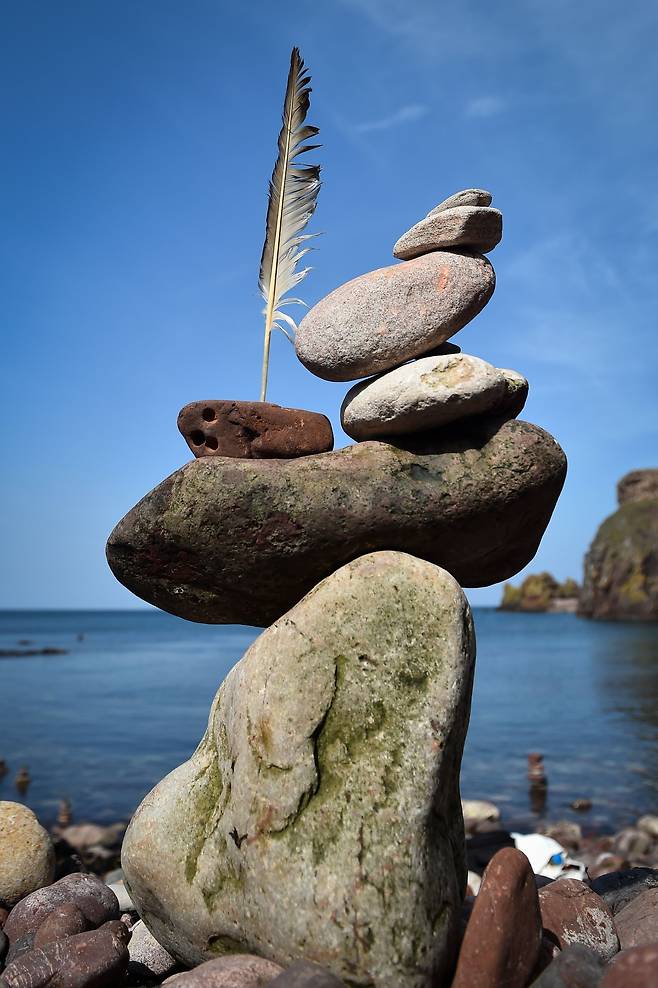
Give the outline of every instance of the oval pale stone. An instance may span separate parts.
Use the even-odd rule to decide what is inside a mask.
[[[457,192],[448,197],[431,210],[428,214],[428,217],[442,211],[459,206],[490,206],[493,198],[491,193],[485,190],[479,189],[468,189]]]
[[[442,344],[475,317],[490,299],[495,287],[495,274],[490,262],[478,253],[436,251],[413,260],[369,272],[339,287],[315,305],[302,320],[297,331],[295,345],[298,358],[311,372],[324,379],[336,381],[353,380],[393,368]]]
[[[370,441],[333,452],[291,460],[241,460],[214,456],[194,460],[170,476],[128,513],[111,535],[106,549],[114,575],[133,592],[161,608],[190,620],[266,626],[299,601],[317,582],[348,561],[370,550],[394,548],[417,555],[446,568],[464,586],[483,586],[510,578],[533,558],[562,486],[566,470],[565,455],[552,437],[536,426],[517,420],[501,423],[474,419],[450,428],[450,435],[428,433],[388,443]]]
[[[359,440],[411,433],[440,427],[463,418],[489,410],[498,404],[507,392],[505,376],[493,366],[480,358],[461,353],[452,355],[425,357],[404,365],[372,380],[359,383],[348,392],[341,407],[341,420],[344,431],[353,438]]]
[[[364,556],[335,572],[257,639],[228,675],[213,702],[207,732],[191,759],[172,772],[147,796],[131,822],[123,844],[122,866],[140,914],[160,944],[188,965],[226,953],[254,953],[286,966],[299,957],[323,965],[350,984],[419,988],[444,981],[457,945],[457,928],[466,882],[463,823],[459,795],[459,771],[469,712],[475,649],[470,609],[461,588],[446,571],[402,552],[378,552]]]

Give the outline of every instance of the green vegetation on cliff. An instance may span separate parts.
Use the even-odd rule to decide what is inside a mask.
[[[579,584],[570,577],[560,584],[549,572],[529,575],[520,586],[516,587],[509,583],[505,584],[500,609],[505,610],[540,612],[555,611],[573,611],[576,607],[580,592]]]

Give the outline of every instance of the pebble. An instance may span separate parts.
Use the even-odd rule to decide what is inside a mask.
[[[462,586],[483,586],[509,578],[533,558],[562,486],[566,465],[563,451],[545,431],[517,419],[500,425],[474,416],[464,435],[442,438],[439,432],[399,438],[394,445],[378,442],[361,443],[319,456],[287,461],[231,460],[213,457],[191,461],[140,501],[116,527],[107,544],[108,561],[116,577],[129,589],[163,609],[194,621],[268,626],[350,557],[392,545],[448,569]],[[190,552],[204,562],[192,566]]]
[[[87,931],[90,927],[89,922],[79,908],[72,902],[65,902],[52,910],[46,917],[34,936],[34,947],[41,947],[48,943]]]
[[[651,849],[653,842],[651,836],[644,830],[636,828],[625,828],[616,835],[614,845],[614,849],[618,854],[631,859],[644,855]]]
[[[36,891],[17,904],[10,914],[4,928],[7,935],[12,942],[28,933],[35,933],[51,911],[65,902],[76,904],[91,926],[95,927],[111,920],[118,920],[120,913],[116,896],[101,880],[92,875],[80,873],[74,873],[64,877],[54,884]]]
[[[246,459],[280,458],[287,459],[326,452],[333,449],[334,441],[331,423],[327,417],[318,413],[281,406],[266,402],[218,400],[193,402],[183,407],[178,416],[178,428],[195,456],[225,456]]]
[[[484,800],[466,799],[462,799],[461,803],[465,829],[468,832],[474,831],[478,825],[484,822],[495,822],[499,821],[501,816],[499,808],[492,802]]]
[[[605,903],[588,885],[576,879],[560,879],[541,889],[539,893],[539,901],[543,926],[559,945],[563,949],[572,944],[578,943],[590,948],[605,960],[609,960],[619,949],[619,942],[612,913]]]
[[[188,972],[175,975],[165,980],[164,985],[179,988],[265,988],[283,971],[282,967],[272,961],[251,954],[234,954],[205,962]]]
[[[328,970],[316,964],[303,960],[296,962],[276,977],[270,984],[269,988],[345,988],[344,982]]]
[[[426,215],[431,216],[445,210],[460,206],[490,206],[493,198],[490,192],[480,189],[467,189],[453,194],[441,202]]]
[[[581,944],[573,944],[558,952],[555,957],[536,980],[532,981],[532,988],[597,988],[606,970],[606,965],[603,959],[594,951]]]
[[[495,274],[489,261],[482,256],[438,251],[407,262],[369,272],[339,287],[315,305],[302,320],[297,331],[295,345],[298,358],[311,372],[324,379],[335,381],[348,381],[389,370],[442,344],[478,314],[490,299],[495,287]]]
[[[108,886],[115,895],[116,895],[119,906],[120,912],[130,912],[135,911],[135,907],[124,881],[122,879]]]
[[[133,977],[138,977],[146,980],[155,978],[161,979],[172,972],[178,966],[177,962],[161,944],[153,936],[141,919],[134,925],[129,946],[129,974]]]
[[[441,427],[469,416],[484,412],[501,403],[507,392],[505,378],[494,366],[479,358],[460,353],[453,355],[423,357],[373,379],[357,384],[348,391],[341,408],[341,421],[344,431],[355,440],[362,440],[418,432]]]
[[[640,867],[604,875],[590,883],[591,887],[606,903],[614,916],[619,912],[638,895],[650,888],[658,887],[658,871],[649,868]]]
[[[620,952],[612,962],[598,988],[658,988],[658,943],[632,948]]]
[[[658,841],[658,816],[647,814],[638,819],[636,825],[638,829],[645,832]]]
[[[113,988],[121,983],[127,968],[129,955],[127,945],[130,934],[126,927],[117,920],[104,924],[100,929],[84,932],[34,949],[9,965],[4,971],[0,980],[2,988],[76,988]]]
[[[502,238],[502,213],[495,208],[463,205],[432,213],[416,224],[402,235],[394,246],[393,255],[402,260],[409,260],[435,251],[454,248],[470,250],[483,254],[492,251]]]
[[[577,850],[583,838],[582,829],[578,823],[566,820],[561,820],[549,825],[543,829],[544,836],[550,837],[565,848],[573,850]]]
[[[615,921],[620,943],[622,949],[645,945],[651,943],[658,943],[658,888],[651,888],[642,892],[615,915]]]
[[[527,379],[517,371],[505,368],[499,370],[505,380],[506,392],[498,406],[492,411],[496,414],[503,415],[507,418],[516,418],[524,408],[527,399],[529,388]]]
[[[514,848],[504,848],[493,857],[486,869],[463,939],[452,988],[492,988],[499,985],[508,988],[525,988],[538,960],[542,938],[542,925],[534,877],[526,856]]]
[[[55,868],[55,855],[53,845],[47,832],[39,823],[33,812],[22,804],[9,801],[0,801],[0,901],[11,907],[37,889],[50,884],[53,880]]]

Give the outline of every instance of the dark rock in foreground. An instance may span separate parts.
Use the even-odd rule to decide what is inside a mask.
[[[579,610],[586,617],[616,620],[658,620],[658,483],[656,470],[633,471],[622,479],[618,485],[619,509],[604,521],[589,549],[585,559],[583,590]]]
[[[566,456],[552,437],[536,426],[517,420],[500,423],[474,421],[454,431],[417,435],[391,445],[373,440],[333,452],[288,461],[203,458],[190,462],[164,481],[125,516],[110,536],[107,547],[108,561],[116,577],[135,594],[171,613],[199,622],[268,625],[298,602],[313,586],[344,564],[368,552],[386,548],[411,553],[448,570],[462,586],[484,586],[509,578],[533,558],[565,480]]]

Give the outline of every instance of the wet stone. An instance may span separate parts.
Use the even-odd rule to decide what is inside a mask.
[[[332,449],[334,440],[331,424],[326,416],[319,413],[284,407],[267,402],[219,400],[196,401],[183,407],[178,416],[178,427],[195,457],[220,456],[246,459],[281,458],[286,459],[326,452]]]

